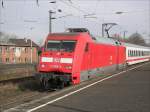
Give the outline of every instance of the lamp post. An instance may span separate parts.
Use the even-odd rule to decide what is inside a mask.
[[[49,10],[49,33],[52,33],[52,19],[57,19],[53,17],[52,18],[52,14],[57,13],[55,11]],[[51,1],[48,3],[55,4],[56,4],[56,0],[52,1]],[[62,10],[60,9],[58,9],[58,12],[62,12]]]
[[[52,18],[52,14],[54,13],[56,13],[51,10],[49,10],[49,33],[52,33],[52,19],[56,19],[57,18]]]
[[[31,38],[30,40],[31,48],[30,55],[31,61],[30,59],[32,65],[33,59],[32,60],[33,57],[32,52],[33,54],[32,45],[33,47],[32,43],[33,45]],[[35,28],[33,27],[30,28],[31,32],[33,32],[31,31]]]
[[[126,33],[129,31],[124,31],[123,34],[123,38],[125,42]]]
[[[30,50],[31,48],[30,54],[30,59],[31,57],[30,61],[32,65],[33,60],[32,57],[33,59],[32,52],[32,40],[30,38]],[[36,23],[38,21],[36,20],[24,20],[25,23]],[[31,33],[32,31],[34,28],[35,27],[30,27]]]

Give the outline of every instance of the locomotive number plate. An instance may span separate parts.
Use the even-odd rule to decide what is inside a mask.
[[[60,58],[54,58],[53,61],[56,62],[60,62]]]

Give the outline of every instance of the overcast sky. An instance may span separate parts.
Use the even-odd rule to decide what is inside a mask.
[[[133,33],[138,32],[142,34],[145,38],[146,39],[150,38],[150,0],[37,0],[40,2],[37,4],[36,0],[3,0],[3,6],[0,4],[0,31],[2,31],[8,33],[12,33],[17,35],[21,37],[19,38],[24,38],[24,37],[33,39],[34,41],[38,42],[45,38],[48,33],[49,29],[48,30],[49,25],[48,12],[50,10],[56,11],[56,14],[53,14],[53,17],[55,17],[59,19],[57,19],[53,20],[52,27],[52,31],[55,32],[61,32],[65,30],[66,28],[71,27],[85,27],[89,29],[94,35],[101,35],[101,27],[102,23],[112,22],[118,24],[111,29],[111,34],[118,33],[122,35],[123,35],[123,31],[128,31],[127,36],[131,35]],[[85,17],[83,16],[88,14],[95,14],[90,18],[83,18]],[[54,4],[48,3],[51,1],[56,1],[56,3]],[[114,14],[119,11],[120,12],[125,12],[121,14]],[[58,8],[62,10],[62,12],[57,12]],[[0,0],[0,2],[2,4],[2,0]],[[65,17],[64,17],[65,15],[69,15]],[[62,19],[58,17],[63,17]]]

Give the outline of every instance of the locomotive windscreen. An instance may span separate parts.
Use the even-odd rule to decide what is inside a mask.
[[[73,52],[75,48],[76,42],[76,41],[63,40],[59,41],[61,40],[49,40],[47,44],[47,50],[52,51],[60,51],[69,52]]]

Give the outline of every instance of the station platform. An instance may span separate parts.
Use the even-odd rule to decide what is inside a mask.
[[[113,77],[100,83],[98,83],[93,86],[83,90],[77,93],[60,100],[45,106],[36,110],[36,112],[150,112],[150,63],[149,63],[140,67],[126,72],[119,75],[115,77]]]

